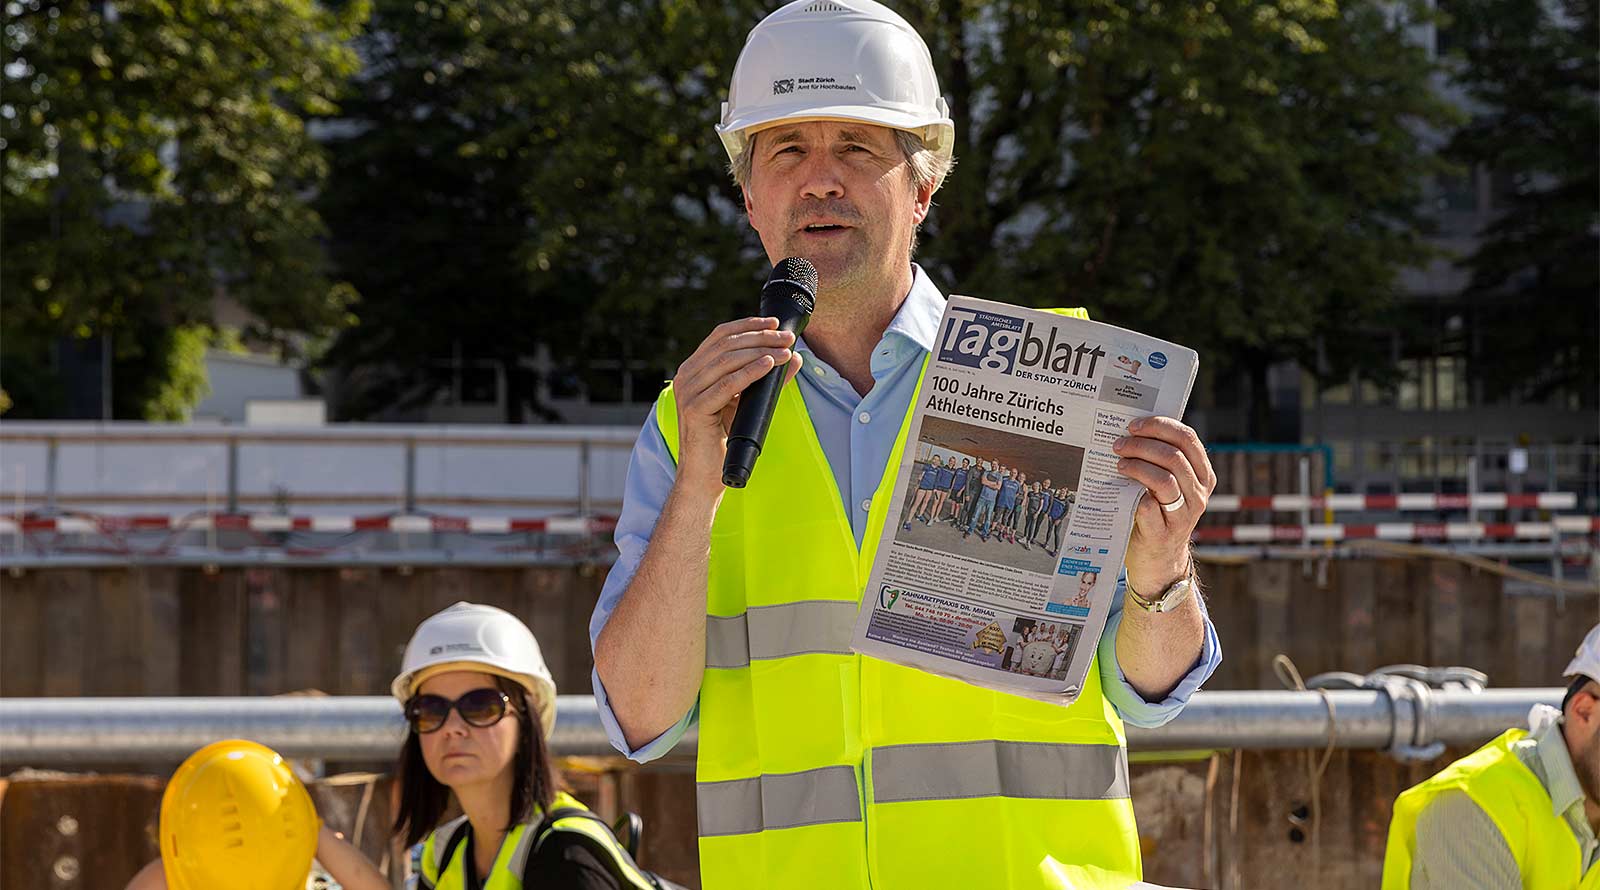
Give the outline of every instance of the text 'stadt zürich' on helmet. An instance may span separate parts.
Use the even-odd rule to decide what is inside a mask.
[[[858,121],[918,133],[926,147],[947,160],[953,152],[954,130],[947,103],[940,93],[928,46],[901,16],[873,0],[796,0],[767,15],[750,33],[737,62],[717,130],[731,160],[737,160],[751,133],[783,122],[818,120]]]
[[[184,761],[168,782],[161,801],[159,830],[162,861],[168,887],[174,890],[304,890],[316,849],[319,826],[315,808],[305,787],[277,753],[255,742],[236,739],[216,742],[201,748]]]
[[[428,677],[451,670],[475,670],[510,679],[525,688],[538,711],[545,737],[549,738],[556,716],[556,686],[535,637],[523,622],[510,613],[493,606],[459,602],[426,619],[418,627],[405,650],[400,673],[392,680],[391,693],[404,705]]]

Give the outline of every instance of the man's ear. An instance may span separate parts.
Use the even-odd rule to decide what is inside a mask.
[[[1584,686],[1578,693],[1573,696],[1568,706],[1572,713],[1578,720],[1587,725],[1593,723],[1600,715],[1597,711],[1600,705],[1596,698],[1597,693],[1595,686],[1591,683]]]
[[[931,208],[931,200],[936,188],[932,185],[918,186],[913,212],[914,225],[920,226],[926,218]]]

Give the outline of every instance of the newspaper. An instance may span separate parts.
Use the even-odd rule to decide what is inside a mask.
[[[1154,414],[1181,417],[1196,375],[1198,357],[1194,350],[1117,327],[968,297],[950,297],[914,411],[883,533],[855,627],[853,649],[863,654],[990,688],[1064,705],[1078,697],[1106,622],[1143,485],[1118,474],[1112,444],[1135,418]]]

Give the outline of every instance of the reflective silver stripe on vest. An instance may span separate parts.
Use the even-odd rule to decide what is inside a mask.
[[[1016,798],[1092,800],[1129,798],[1126,751],[1115,745],[975,741],[971,742],[888,746],[872,749],[873,800],[878,803],[999,796]]]
[[[510,858],[507,863],[507,870],[520,880],[526,872],[528,860],[532,853],[537,837],[537,828],[543,819],[522,825],[522,832]],[[483,881],[482,884],[486,885],[488,881]]]
[[[836,822],[857,822],[862,819],[854,767],[831,766],[796,773],[763,775],[755,778],[697,784],[698,822],[701,837],[734,835]]]
[[[441,876],[447,863],[443,861],[445,850],[451,840],[457,831],[462,829],[471,830],[466,826],[467,818],[464,814],[439,827],[433,834],[433,848],[432,853],[435,876]]]
[[[710,668],[747,668],[752,660],[772,659],[809,653],[850,654],[850,645],[859,606],[857,601],[820,601],[812,600],[769,606],[751,607],[743,614],[727,617],[707,616],[706,666]]]

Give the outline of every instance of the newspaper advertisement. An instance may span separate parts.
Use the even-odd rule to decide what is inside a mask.
[[[1198,368],[1194,350],[1114,326],[967,297],[950,297],[916,402],[883,533],[855,627],[853,649],[861,654],[1064,706],[1079,695],[1113,601],[1142,485],[1117,473],[1112,444],[1135,418],[1157,414],[1181,418]]]

